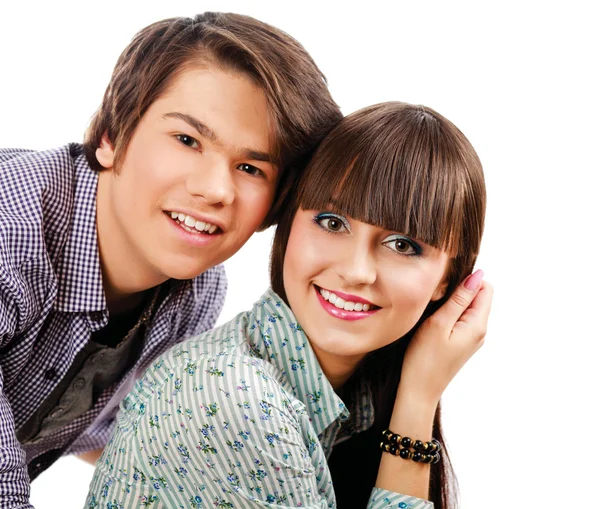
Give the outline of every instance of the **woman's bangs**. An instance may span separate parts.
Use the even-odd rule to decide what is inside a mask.
[[[394,132],[394,137],[382,136],[369,140],[368,147],[360,147],[358,140],[344,139],[337,140],[344,146],[356,149],[343,151],[333,147],[327,152],[345,155],[334,159],[323,152],[315,159],[318,163],[310,165],[300,187],[298,203],[302,209],[319,210],[329,210],[384,229],[404,234],[446,252],[452,257],[460,253],[456,237],[461,233],[456,227],[462,223],[463,196],[458,196],[463,185],[455,181],[460,172],[436,150],[432,149],[430,143],[415,136],[398,137]]]

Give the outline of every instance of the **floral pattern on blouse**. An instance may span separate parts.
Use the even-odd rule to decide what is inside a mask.
[[[228,323],[179,344],[155,360],[121,404],[114,433],[98,462],[85,505],[86,509],[170,508],[268,508],[281,507],[336,508],[336,502],[327,460],[343,423],[349,419],[350,412],[334,391],[320,367],[306,336],[289,308],[272,290],[268,290],[250,311],[238,315]],[[430,501],[374,488],[367,508],[432,509]],[[364,404],[356,407],[365,414],[353,419],[365,429],[371,421],[372,407]]]

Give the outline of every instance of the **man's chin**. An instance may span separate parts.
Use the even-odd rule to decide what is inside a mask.
[[[197,263],[192,265],[191,264],[177,263],[170,263],[163,267],[161,272],[166,275],[168,279],[183,280],[188,280],[196,278],[216,264],[203,264],[201,265]]]

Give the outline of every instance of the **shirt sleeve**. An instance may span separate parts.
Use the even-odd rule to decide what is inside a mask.
[[[29,478],[27,472],[25,454],[16,438],[13,413],[9,402],[4,392],[4,373],[0,363],[0,509],[23,509],[33,507],[29,504],[30,490]],[[4,276],[6,275],[1,265],[0,267],[0,350],[8,345],[18,331],[20,313],[15,298],[9,293]]]
[[[324,472],[327,467],[324,455],[322,465],[314,464],[317,436],[310,436],[300,422],[303,417],[308,422],[304,409],[296,407],[279,383],[270,376],[262,361],[249,357],[220,356],[214,359],[190,361],[185,367],[171,372],[166,383],[155,389],[149,398],[136,401],[128,397],[122,408],[127,410],[119,415],[119,425],[98,464],[86,503],[103,507],[109,502],[125,509],[137,507],[143,502],[153,501],[152,507],[255,507],[273,508],[282,506],[326,509],[332,501],[325,496],[331,487]]]
[[[434,505],[432,502],[415,497],[404,495],[378,488],[374,488],[371,493],[367,509],[434,509]]]

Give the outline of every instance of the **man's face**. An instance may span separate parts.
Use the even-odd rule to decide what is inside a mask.
[[[103,261],[121,259],[141,278],[155,284],[168,278],[190,279],[232,256],[248,239],[264,219],[273,201],[279,171],[273,162],[272,138],[266,99],[262,90],[241,74],[229,73],[209,66],[187,70],[176,76],[166,92],[152,104],[135,129],[119,168],[113,169],[114,150],[106,138],[97,152],[98,161],[111,170],[100,172],[98,195],[98,223],[100,247]]]

